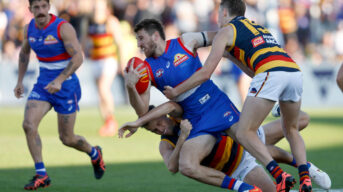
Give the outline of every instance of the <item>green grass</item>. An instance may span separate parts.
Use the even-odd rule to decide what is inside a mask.
[[[48,191],[102,191],[133,192],[150,191],[157,192],[192,191],[207,192],[224,190],[196,182],[179,174],[174,175],[170,174],[163,163],[158,150],[159,137],[141,129],[129,139],[103,138],[98,136],[97,131],[102,124],[97,109],[93,108],[83,108],[78,115],[75,129],[76,133],[82,135],[93,145],[99,145],[103,148],[104,156],[107,166],[107,171],[103,179],[99,180],[94,179],[89,157],[82,153],[66,147],[58,139],[56,113],[52,111],[44,118],[39,128],[43,146],[43,158],[52,181],[52,186],[43,190]],[[310,125],[302,134],[306,143],[308,159],[328,173],[332,180],[332,188],[343,188],[343,166],[342,162],[343,156],[343,110],[307,110],[311,117]],[[21,127],[23,116],[23,108],[0,108],[0,177],[1,191],[22,191],[24,185],[34,174],[33,163],[27,147],[24,133]],[[120,125],[127,121],[136,120],[133,110],[128,107],[118,107],[116,115]],[[290,173],[297,175],[296,169],[288,166],[282,166]],[[287,142],[282,141],[278,144],[283,148],[289,149]]]

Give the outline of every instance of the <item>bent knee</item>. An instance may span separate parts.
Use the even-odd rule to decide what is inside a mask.
[[[299,130],[301,130],[308,126],[308,125],[310,121],[310,116],[308,114],[304,112],[300,112],[299,121]]]
[[[62,143],[67,146],[73,146],[74,144],[74,142],[73,137],[63,135],[59,135],[61,136],[59,137]]]
[[[37,135],[37,126],[34,125],[34,124],[27,120],[24,120],[22,124],[22,126],[24,130],[25,133],[28,134],[34,134],[36,133]]]

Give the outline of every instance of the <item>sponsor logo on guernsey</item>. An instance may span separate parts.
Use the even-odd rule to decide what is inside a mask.
[[[175,67],[179,65],[187,60],[188,60],[189,57],[185,54],[181,54],[179,53],[174,56],[174,60],[173,62]]]
[[[31,98],[35,98],[39,99],[40,97],[39,93],[38,93],[34,91],[32,91],[29,97]]]
[[[260,45],[265,43],[265,42],[262,36],[258,36],[260,37],[257,37],[251,40],[252,44],[254,48]]]
[[[206,94],[206,95],[199,99],[200,104],[204,104],[205,103],[211,98],[209,94]]]
[[[257,92],[256,88],[251,88],[250,91],[250,93],[257,93]]]
[[[162,77],[162,76],[164,72],[165,71],[161,68],[162,69],[158,69],[155,74],[156,77],[158,78]]]
[[[52,35],[48,35],[44,40],[44,44],[47,45],[54,44],[58,43],[57,39],[53,36]]]
[[[32,37],[29,37],[28,41],[29,39],[29,42],[33,43],[36,42],[36,38]]]

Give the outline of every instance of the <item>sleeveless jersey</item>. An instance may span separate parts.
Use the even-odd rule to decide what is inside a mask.
[[[183,99],[177,99],[178,104],[180,104],[184,111],[183,118],[189,120],[193,126],[193,128],[188,139],[204,134],[216,134],[229,128],[233,124],[239,120],[239,112],[227,96],[210,80],[209,80],[194,88],[189,90],[178,97]],[[186,80],[199,69],[203,66],[202,65],[198,56],[187,49],[183,44],[180,38],[167,41],[165,52],[157,58],[152,57],[146,58],[145,62],[149,73],[150,78],[154,86],[162,92],[165,86],[175,87]]]
[[[96,60],[112,57],[116,58],[117,56],[116,51],[117,53],[117,49],[114,43],[114,40],[112,34],[108,33],[106,30],[106,24],[101,24],[93,23],[91,22],[88,29],[88,34],[91,39],[92,43],[92,47],[90,51],[90,55],[91,59]]]
[[[244,149],[243,148],[240,144],[236,142],[228,136],[224,135],[220,135],[222,136],[218,137],[216,143],[211,151],[209,155],[202,160],[201,165],[208,167],[210,167],[223,172],[227,175],[231,176],[232,174],[236,169],[240,163],[243,156]],[[170,136],[166,136],[162,135],[161,137],[161,141],[165,141],[167,142],[175,148],[178,139],[177,135]]]
[[[299,67],[281,47],[267,29],[253,22],[242,16],[238,16],[231,20],[229,24],[233,27],[234,33],[233,43],[227,50],[231,55],[255,72],[255,75],[259,73],[265,72],[276,71],[290,71],[288,72],[300,71]]]
[[[51,19],[49,23],[42,29],[37,28],[34,18],[30,21],[28,28],[28,32],[27,36],[30,46],[36,54],[40,64],[41,68],[52,70],[60,69],[64,69],[68,64],[71,57],[67,52],[62,41],[60,33],[60,28],[62,24],[66,22],[66,21],[51,14]]]

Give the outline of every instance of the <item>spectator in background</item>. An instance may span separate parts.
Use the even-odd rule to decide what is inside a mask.
[[[111,87],[118,70],[121,71],[121,63],[123,66],[123,48],[121,27],[119,21],[111,12],[111,6],[108,0],[94,0],[94,8],[92,17],[89,21],[88,26],[88,34],[90,39],[91,45],[89,45],[88,52],[94,68],[93,70],[95,77],[97,89],[98,89],[100,112],[105,124],[100,128],[99,133],[102,136],[112,136],[116,134],[118,126],[117,122],[113,115],[114,111],[114,104],[113,95],[111,92]]]

